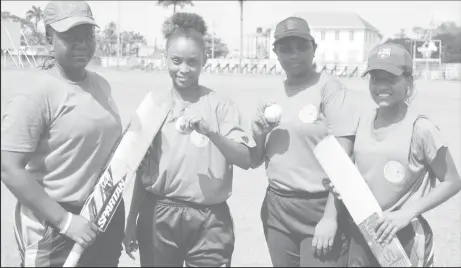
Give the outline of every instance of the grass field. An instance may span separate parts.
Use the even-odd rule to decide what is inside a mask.
[[[267,180],[263,169],[244,171],[237,168],[234,174],[234,190],[229,202],[233,214],[236,231],[236,243],[233,262],[234,266],[272,266],[265,243],[259,216],[260,208],[267,184]],[[413,105],[419,110],[428,115],[441,129],[450,147],[456,163],[460,163],[461,145],[461,82],[423,81],[415,81],[419,93]],[[203,74],[202,83],[232,98],[239,106],[245,118],[252,114],[255,104],[263,100],[270,100],[274,93],[282,88],[282,78],[278,76],[256,76]],[[437,266],[461,266],[461,225],[460,221],[461,207],[461,194],[426,215],[435,233],[435,261]],[[124,124],[148,91],[155,91],[171,87],[167,73],[149,73],[138,71],[101,70],[97,70],[112,84],[114,98],[120,110]],[[1,188],[1,266],[18,266],[19,260],[12,230],[14,198],[2,183]],[[27,87],[27,71],[9,70],[2,70],[1,88],[2,102],[13,88]],[[361,107],[368,107],[372,105],[367,88],[367,82],[363,80],[352,80],[344,79],[344,83],[353,91],[355,103]],[[135,266],[140,263],[130,260],[124,253],[122,257],[120,266]]]

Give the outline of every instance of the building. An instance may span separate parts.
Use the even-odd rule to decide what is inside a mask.
[[[370,50],[377,45],[382,43],[383,36],[375,27],[355,13],[347,12],[301,12],[293,14],[306,20],[310,26],[312,34],[318,45],[314,61],[319,64],[361,64],[366,62]],[[271,32],[269,44],[273,44],[273,33],[275,29],[275,24],[270,27]],[[269,48],[269,59],[276,59],[276,55],[272,51],[271,45]]]

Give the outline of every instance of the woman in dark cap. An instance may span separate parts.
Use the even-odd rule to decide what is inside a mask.
[[[18,200],[15,213],[15,233],[21,257],[21,266],[62,266],[67,258],[75,242],[87,248],[80,260],[80,265],[105,266],[117,266],[122,249],[122,241],[124,233],[124,204],[121,204],[106,232],[100,234],[95,224],[78,215],[97,180],[115,145],[120,136],[122,127],[120,117],[111,96],[111,87],[103,77],[86,69],[95,52],[95,22],[89,5],[83,1],[53,1],[48,3],[44,11],[44,18],[47,40],[52,49],[54,61],[45,66],[47,70],[33,73],[28,76],[28,88],[15,88],[13,95],[5,104],[1,125],[2,135],[1,150],[2,180]]]

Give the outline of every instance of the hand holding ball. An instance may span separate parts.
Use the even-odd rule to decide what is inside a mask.
[[[268,123],[274,124],[280,122],[282,114],[282,109],[280,105],[276,104],[272,104],[267,107],[266,107],[264,111],[264,115]]]
[[[176,122],[175,126],[177,131],[181,133],[179,134],[186,135],[187,135],[191,133],[193,131],[187,126],[185,125],[188,124],[188,123],[185,117],[183,115],[176,120]]]

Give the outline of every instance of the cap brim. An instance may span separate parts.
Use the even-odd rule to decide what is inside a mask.
[[[364,76],[373,70],[383,70],[388,72],[394,75],[399,76],[403,74],[404,72],[404,70],[394,65],[384,64],[376,64],[378,65],[369,66],[363,74],[362,76]]]
[[[277,37],[275,41],[274,40],[274,44],[288,37],[298,37],[307,40],[314,40],[314,39],[311,35],[307,34],[303,34],[298,32],[292,32],[294,33],[289,33],[282,35],[284,36]]]
[[[58,32],[65,32],[74,27],[84,24],[90,24],[99,27],[94,20],[88,17],[69,17],[64,19],[50,24],[51,27]]]

